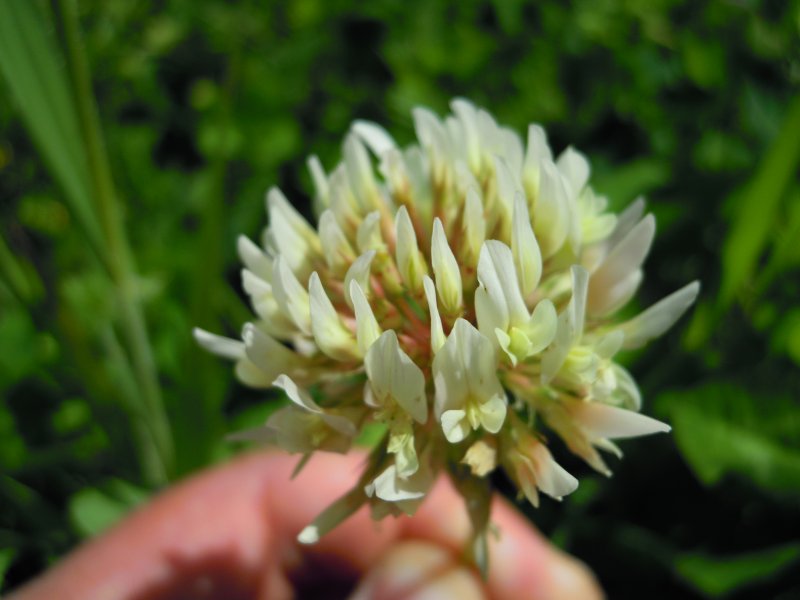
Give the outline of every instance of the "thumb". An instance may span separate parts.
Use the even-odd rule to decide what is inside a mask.
[[[484,587],[476,573],[454,557],[450,550],[429,542],[419,541],[406,541],[394,545],[373,566],[367,573],[349,600],[417,600],[441,598],[457,598],[461,600],[480,600],[487,597]]]

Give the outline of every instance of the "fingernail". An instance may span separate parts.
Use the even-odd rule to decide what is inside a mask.
[[[450,551],[427,542],[412,541],[399,544],[386,553],[368,573],[349,600],[428,600],[454,598],[461,600],[476,600],[484,597],[480,583],[470,571],[456,563]]]
[[[484,600],[486,596],[475,572],[462,566],[458,566],[440,574],[428,582],[416,592],[408,596],[408,600],[446,600],[450,599],[467,600]]]

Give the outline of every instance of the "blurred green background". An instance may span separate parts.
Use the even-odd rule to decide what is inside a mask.
[[[573,143],[593,161],[593,183],[618,208],[645,193],[660,228],[638,299],[640,308],[697,277],[704,283],[699,305],[669,335],[627,359],[645,395],[645,411],[673,424],[674,434],[629,442],[610,482],[598,477],[557,449],[564,466],[581,478],[581,488],[562,504],[547,502],[530,516],[556,543],[589,563],[612,598],[799,598],[800,582],[800,1],[574,0],[570,2],[376,1],[357,8],[355,2],[312,0],[262,2],[82,0],[1,0],[0,13],[0,581],[6,591],[33,577],[85,538],[96,534],[171,480],[233,454],[224,433],[262,420],[269,408],[265,395],[235,383],[229,366],[198,351],[189,333],[194,325],[235,335],[249,314],[240,294],[234,238],[241,232],[255,237],[264,225],[263,193],[276,183],[306,211],[310,186],[304,158],[314,151],[329,169],[338,159],[343,135],[354,118],[376,119],[405,143],[413,137],[409,109],[421,103],[443,114],[452,96],[465,95],[520,131],[532,120],[544,124],[557,151]]]

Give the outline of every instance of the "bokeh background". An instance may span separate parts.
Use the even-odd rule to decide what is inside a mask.
[[[31,578],[87,537],[96,535],[160,488],[238,450],[223,439],[226,432],[260,422],[280,400],[236,384],[228,365],[201,353],[190,338],[191,326],[235,334],[249,314],[241,296],[234,240],[240,232],[255,237],[264,225],[263,191],[276,183],[306,212],[311,187],[304,160],[313,151],[329,169],[339,158],[341,139],[355,117],[377,120],[405,143],[413,136],[409,109],[422,103],[442,114],[452,96],[467,96],[522,132],[531,120],[544,124],[556,151],[571,143],[591,157],[593,185],[618,209],[644,193],[660,229],[636,303],[640,308],[697,277],[704,286],[698,306],[661,340],[626,358],[645,395],[645,411],[673,424],[674,434],[629,442],[609,481],[557,451],[560,461],[582,479],[580,489],[561,504],[548,501],[529,516],[555,543],[589,563],[612,598],[799,598],[800,582],[800,3],[796,0],[627,0],[406,2],[394,0],[354,3],[341,0],[251,1],[3,0],[0,4],[0,580],[7,591]]]

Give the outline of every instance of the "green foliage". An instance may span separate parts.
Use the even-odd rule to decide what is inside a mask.
[[[89,204],[90,192],[89,174],[84,154],[81,149],[77,113],[66,75],[59,60],[59,52],[51,36],[47,34],[34,2],[11,1],[0,3],[0,67],[29,130],[41,149],[42,156],[48,163],[56,180],[62,188],[78,223],[83,227],[92,243],[100,244],[99,225]]]
[[[800,493],[800,415],[795,400],[784,396],[754,395],[742,387],[729,383],[708,383],[696,388],[663,394],[658,399],[656,407],[673,426],[676,443],[696,475],[706,485],[717,484],[726,474],[734,473],[751,479],[758,486],[769,491]]]
[[[12,548],[8,548],[0,550],[0,587],[2,587],[6,572],[14,559],[16,554],[16,550]]]
[[[737,196],[732,229],[725,242],[722,260],[723,276],[720,294],[720,305],[726,306],[740,287],[753,279],[759,258],[779,220],[779,202],[787,195],[787,190],[794,180],[800,163],[800,95],[791,104],[777,137],[749,184]]]
[[[689,325],[631,357],[630,368],[674,436],[628,443],[612,483],[585,478],[575,496],[530,514],[540,528],[593,566],[611,597],[686,598],[721,595],[738,598],[791,597],[800,581],[790,566],[797,561],[800,386],[800,188],[799,3],[664,0],[484,1],[406,3],[300,0],[271,2],[79,0],[74,2],[7,0],[0,6],[0,207],[0,571],[12,588],[127,512],[158,487],[153,465],[162,462],[173,479],[227,457],[238,448],[224,440],[225,433],[260,424],[281,401],[234,383],[229,366],[198,351],[189,335],[192,326],[233,334],[248,315],[239,293],[235,239],[241,233],[256,238],[264,224],[263,192],[276,184],[308,212],[305,157],[313,151],[329,168],[338,157],[341,138],[354,118],[379,120],[405,143],[413,134],[408,110],[421,103],[442,112],[453,95],[466,95],[521,131],[531,121],[543,122],[556,149],[573,143],[591,157],[594,183],[617,210],[644,193],[660,227],[639,298],[643,307],[695,277],[703,280],[703,298]],[[160,438],[174,440],[174,461],[152,437],[150,423],[168,424]],[[69,6],[77,6],[81,36],[69,38]],[[79,51],[83,46],[93,79],[81,85]]]
[[[148,498],[148,492],[123,480],[113,479],[104,483],[98,488],[83,488],[68,500],[70,519],[78,534],[82,537],[91,537],[100,533],[115,523]]]
[[[773,577],[779,572],[800,559],[800,543],[745,554],[722,558],[695,553],[678,556],[675,566],[678,573],[706,596],[714,598],[726,596],[745,585],[752,585],[759,581]]]

